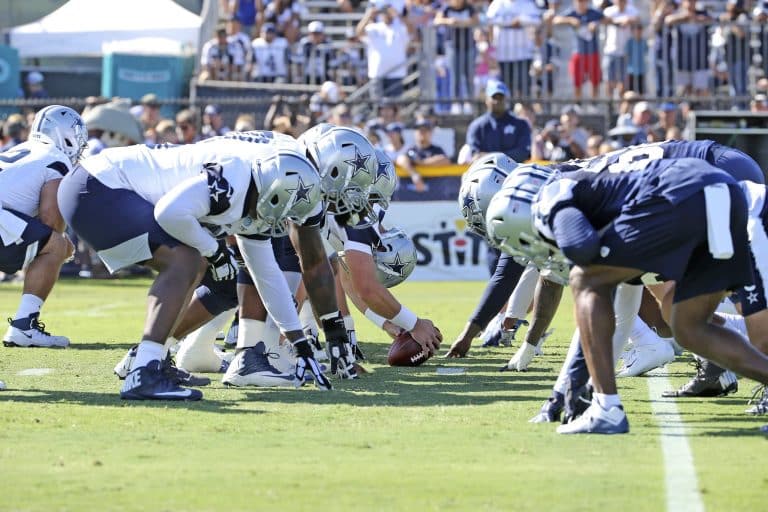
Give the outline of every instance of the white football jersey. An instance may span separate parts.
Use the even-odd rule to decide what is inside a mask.
[[[0,208],[12,209],[33,217],[38,215],[40,196],[43,186],[50,181],[63,178],[72,168],[70,159],[61,151],[53,145],[34,141],[27,141],[12,148],[0,154]]]
[[[264,77],[274,78],[275,77],[287,77],[288,71],[288,60],[289,46],[287,40],[281,37],[276,37],[271,43],[262,38],[255,39],[252,44],[253,60],[256,64],[252,71],[253,78]]]
[[[380,220],[368,228],[360,229],[339,225],[332,214],[326,214],[325,223],[323,227],[323,237],[326,242],[326,252],[329,254],[336,252],[341,252],[347,250],[355,250],[366,253],[372,254],[373,249],[379,242],[384,214],[385,212],[376,204],[374,211]]]

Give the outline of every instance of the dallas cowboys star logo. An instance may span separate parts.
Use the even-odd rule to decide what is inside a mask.
[[[758,294],[755,292],[751,292],[747,295],[747,299],[750,304],[756,303],[758,300]]]
[[[388,176],[387,169],[388,165],[387,163],[383,163],[379,162],[377,168],[376,175],[373,183],[377,183],[380,179],[389,179],[389,174]]]
[[[467,218],[473,213],[474,209],[474,201],[468,194],[464,199],[462,205],[462,211],[465,218]]]
[[[207,178],[210,206],[209,215],[217,215],[222,213],[228,209],[231,205],[230,200],[233,194],[233,190],[230,184],[222,175],[223,168],[218,164],[214,163],[208,163],[203,165],[207,174]]]
[[[369,173],[365,166],[367,163],[371,155],[367,154],[363,154],[359,152],[357,146],[354,147],[355,153],[355,157],[351,159],[343,161],[353,167],[352,174],[352,179],[361,172]]]
[[[396,254],[394,261],[390,263],[384,262],[382,263],[394,273],[400,276],[403,276],[403,269],[406,265],[402,263],[399,254]]]
[[[311,202],[309,196],[310,191],[314,188],[315,184],[310,184],[309,186],[305,186],[304,182],[302,180],[300,176],[299,178],[298,187],[291,189],[285,189],[289,192],[297,191],[294,197],[294,205],[297,205],[299,202],[304,201],[311,206]]]

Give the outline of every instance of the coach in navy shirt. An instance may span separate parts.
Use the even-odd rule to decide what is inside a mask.
[[[474,160],[483,154],[498,151],[503,152],[516,161],[521,162],[529,159],[531,154],[531,129],[528,122],[515,116],[508,111],[507,102],[509,91],[506,85],[502,81],[491,80],[486,87],[486,104],[488,112],[474,120],[470,125],[467,132],[467,144],[471,149]]]

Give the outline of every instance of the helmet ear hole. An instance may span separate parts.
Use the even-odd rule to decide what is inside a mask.
[[[333,167],[330,172],[330,176],[335,179],[336,178],[339,176],[339,172],[338,167]]]
[[[270,201],[270,204],[274,206],[276,206],[279,202],[280,199],[279,198],[277,194],[273,195]]]

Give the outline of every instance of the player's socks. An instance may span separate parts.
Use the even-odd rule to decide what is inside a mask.
[[[155,360],[160,361],[165,358],[165,348],[163,344],[149,340],[142,340],[138,346],[136,355],[132,366],[132,370],[143,366],[147,366],[148,363]]]
[[[593,395],[593,400],[597,402],[604,410],[609,410],[613,407],[617,407],[621,406],[621,401],[618,394],[606,394],[594,392]]]
[[[14,317],[13,318],[14,320],[27,318],[36,313],[40,313],[44,300],[32,294],[23,294],[20,301],[18,308]]]
[[[730,314],[718,313],[718,315],[724,318],[725,322],[725,327],[737,332],[743,336],[748,339],[748,333],[745,320],[743,316],[734,314]]]

